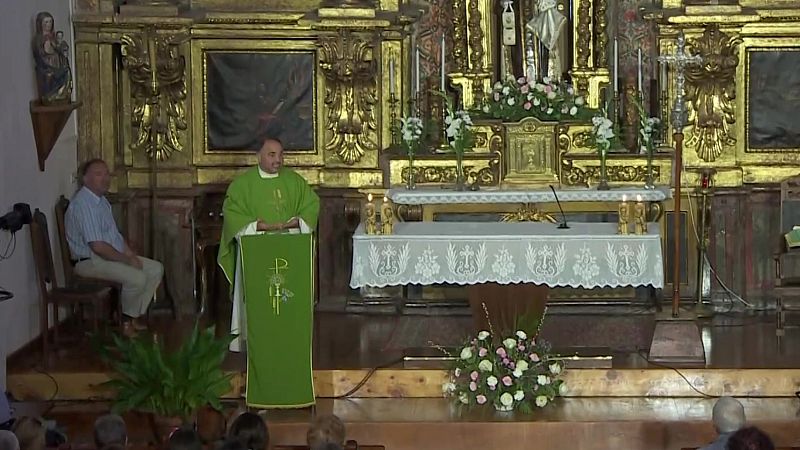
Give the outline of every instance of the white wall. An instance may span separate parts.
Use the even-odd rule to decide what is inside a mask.
[[[5,214],[17,202],[29,203],[32,209],[39,208],[47,215],[54,253],[58,251],[53,208],[59,195],[71,195],[74,190],[73,180],[76,169],[76,129],[74,112],[45,164],[45,172],[39,171],[28,103],[36,97],[33,56],[31,50],[31,40],[34,30],[34,17],[38,11],[47,11],[54,15],[56,30],[63,30],[72,50],[74,49],[70,13],[71,0],[0,0],[0,97],[0,214]],[[15,293],[13,299],[0,303],[0,390],[6,387],[6,357],[39,335],[39,299],[31,250],[29,229],[25,227],[17,233],[16,249],[9,260],[0,261],[0,286]],[[7,232],[0,232],[0,253],[10,238]],[[61,270],[56,259],[57,271]]]

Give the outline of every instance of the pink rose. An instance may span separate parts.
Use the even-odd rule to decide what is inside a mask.
[[[519,77],[517,80],[518,84],[523,85],[527,83],[527,81],[525,77]]]
[[[553,91],[553,87],[550,85],[545,85],[544,90],[544,92],[549,94],[549,93]]]
[[[488,354],[488,350],[485,348],[481,347],[479,350],[478,355],[479,353],[479,357],[483,357],[487,355]]]
[[[526,102],[523,106],[525,110],[530,110],[532,106],[531,102]]]
[[[530,88],[529,87],[526,83],[525,85],[522,85],[520,89],[521,93],[526,94],[528,93]]]
[[[535,362],[539,362],[540,360],[540,359],[538,355],[539,354],[533,353],[529,355],[531,361]]]
[[[525,351],[525,346],[521,344],[519,345],[517,346],[519,347],[517,347],[519,351]]]
[[[508,358],[504,357],[503,356],[502,362],[504,365],[508,365],[510,361]]]
[[[470,391],[475,392],[477,390],[477,386],[476,382],[472,381],[471,383],[470,381],[469,387]]]
[[[486,403],[487,399],[484,395],[478,395],[476,398],[477,403],[482,405]]]
[[[510,369],[513,370],[515,369],[516,365],[512,360],[508,365]]]
[[[501,347],[496,350],[496,354],[502,358],[505,358],[507,355],[506,350],[502,347]]]
[[[492,391],[496,390],[497,385],[496,387],[496,385],[491,385],[493,386],[489,386],[490,390],[492,390]]]
[[[472,373],[471,371],[470,378],[474,381],[476,381],[477,380],[479,375],[477,371],[473,371]]]
[[[506,376],[501,379],[502,383],[506,386],[511,386],[513,382],[511,378],[512,377]]]

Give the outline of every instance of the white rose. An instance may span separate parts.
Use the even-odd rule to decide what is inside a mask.
[[[517,341],[516,340],[511,338],[508,338],[503,341],[503,345],[508,349],[512,349],[513,348],[517,345]]]
[[[473,356],[472,351],[470,347],[464,347],[461,352],[460,355],[461,359],[465,360],[469,359]]]
[[[585,102],[583,97],[581,96],[575,98],[575,104],[579,106],[582,106]]]
[[[482,360],[478,365],[479,369],[484,372],[488,372],[492,371],[492,363],[488,360]]]
[[[515,99],[513,97],[509,97],[507,101],[507,102],[509,106],[513,106],[515,103]]]
[[[454,371],[454,373],[455,377],[459,377],[461,373],[461,369],[457,367]]]
[[[508,95],[510,91],[510,88],[508,86],[504,86],[502,89],[502,94],[504,95]]]
[[[525,332],[521,330],[516,331],[516,335],[519,339],[523,340],[527,339],[527,336]]]
[[[522,377],[523,373],[523,371],[516,367],[512,373],[512,375],[517,378],[518,378]]]
[[[442,385],[443,394],[448,395],[452,393],[455,392],[456,388],[455,384],[451,382],[447,382]]]
[[[541,102],[540,101],[538,97],[537,97],[533,99],[533,102],[532,102],[534,106],[539,106]]]
[[[523,372],[529,369],[529,366],[526,360],[520,360],[516,362],[515,367]]]
[[[488,113],[489,111],[489,107],[488,105],[484,105],[482,109],[484,113]]]
[[[502,88],[503,86],[501,82],[499,81],[497,81],[494,85],[494,89],[497,90],[503,89]]]
[[[515,400],[520,401],[524,399],[525,395],[523,391],[521,390],[519,390],[515,392],[514,397]]]
[[[480,331],[477,336],[478,339],[481,340],[485,340],[488,336],[489,338],[490,334],[489,332],[484,330],[485,331]]]
[[[549,377],[548,377],[544,375],[539,375],[537,378],[537,383],[544,386],[544,385],[548,385],[550,382]]]
[[[553,99],[556,97],[556,93],[555,91],[551,91],[547,93],[547,98],[552,100]]]
[[[543,77],[542,82],[547,85],[551,84],[551,81],[549,77]]]
[[[505,406],[510,406],[514,403],[514,398],[511,394],[506,392],[507,393],[503,393],[500,397],[500,403]]]
[[[564,396],[568,391],[568,389],[565,383],[561,383],[559,387],[559,395],[560,395]]]
[[[549,366],[549,368],[550,372],[554,375],[558,375],[561,371],[561,367],[558,363],[554,363]]]
[[[498,383],[498,379],[494,376],[489,376],[486,381],[486,384],[491,387],[494,386],[496,386]]]
[[[541,395],[536,398],[535,402],[538,407],[542,407],[546,406],[548,402],[548,398],[546,396],[542,395]]]
[[[469,403],[469,399],[466,393],[465,392],[461,392],[459,395],[459,401],[463,404],[467,404]]]
[[[576,106],[572,106],[569,111],[570,115],[574,115],[573,116],[577,114],[578,110]]]
[[[549,107],[551,108],[547,108],[546,112],[548,115],[553,113],[553,108]]]

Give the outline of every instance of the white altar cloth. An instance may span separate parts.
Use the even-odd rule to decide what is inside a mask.
[[[548,223],[405,222],[396,224],[392,235],[367,235],[360,224],[353,237],[352,289],[365,286],[380,287],[414,284],[425,285],[443,283],[465,285],[492,282],[506,284],[523,282],[547,285],[551,287],[580,287],[584,288],[642,286],[663,287],[664,279],[659,224],[649,223],[649,235],[617,235],[615,223],[571,223],[569,229],[558,229],[556,225]]]
[[[505,190],[494,188],[483,188],[477,191],[457,191],[439,188],[419,188],[412,190],[401,188],[393,188],[388,190],[386,196],[395,204],[416,205],[443,204],[507,203],[532,203],[555,202],[555,197],[550,189],[520,190]],[[659,202],[671,197],[671,192],[668,188],[651,189],[622,188],[606,190],[582,189],[556,189],[559,201],[564,202],[587,201],[596,201],[621,202],[624,196],[628,201],[636,201],[637,196],[641,196],[642,201],[651,202]]]

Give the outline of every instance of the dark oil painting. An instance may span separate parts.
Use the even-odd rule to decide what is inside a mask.
[[[314,55],[310,52],[271,52],[206,52],[207,64],[206,94],[208,151],[253,151],[259,149],[266,138],[279,138],[287,151],[314,151]]]
[[[774,149],[800,149],[800,48],[785,48],[787,49],[753,50],[749,51],[749,72],[750,76],[748,94],[749,101],[748,112],[748,148],[756,151]]]

